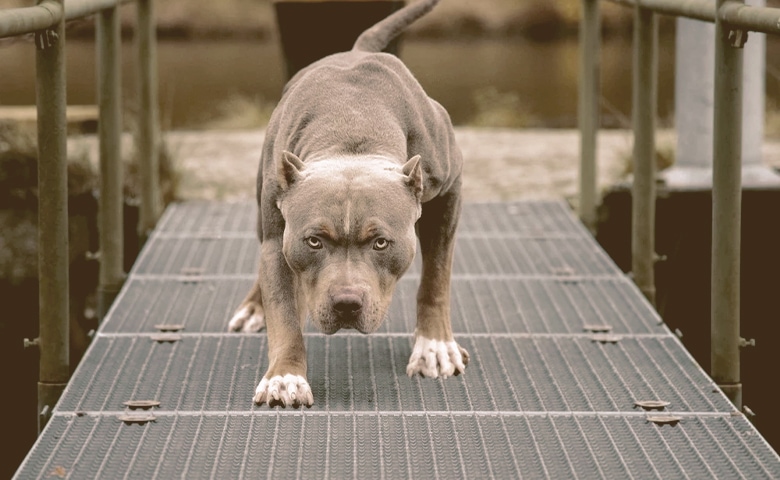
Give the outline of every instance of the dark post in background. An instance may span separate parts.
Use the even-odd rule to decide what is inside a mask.
[[[401,0],[316,1],[292,1],[278,0],[274,5],[288,79],[304,67],[330,54],[351,50],[353,44],[360,33],[404,6],[405,2]],[[385,51],[394,54],[398,53],[399,39],[396,38]]]

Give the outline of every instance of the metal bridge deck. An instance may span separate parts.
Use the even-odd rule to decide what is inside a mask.
[[[255,208],[251,203],[187,203],[170,206],[141,254],[120,295],[74,375],[44,432],[17,472],[16,478],[337,478],[780,478],[780,458],[701,370],[629,280],[615,266],[562,202],[527,202],[465,205],[460,228],[453,280],[453,326],[457,340],[472,354],[466,375],[445,380],[407,378],[404,368],[411,350],[418,265],[411,269],[397,287],[388,322],[370,337],[347,332],[329,336],[306,330],[310,381],[316,404],[310,409],[255,407],[251,396],[267,364],[265,334],[226,334],[226,322],[253,282],[258,250],[254,234]],[[153,422],[125,423],[119,416],[143,414],[123,406],[131,400],[157,400]],[[160,324],[183,324],[178,341],[156,341]],[[645,411],[634,403],[647,400],[670,402],[664,411]],[[612,337],[594,336],[589,325],[608,325]],[[679,422],[667,424],[651,421],[662,415],[678,417]]]

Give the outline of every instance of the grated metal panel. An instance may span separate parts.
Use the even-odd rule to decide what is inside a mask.
[[[169,206],[155,229],[155,235],[181,234],[193,236],[202,235],[217,235],[237,233],[256,234],[257,208],[254,202],[215,202],[193,201],[184,203],[173,204]]]
[[[143,425],[125,425],[112,415],[56,416],[18,474],[18,478],[116,478],[118,472],[131,478],[231,478],[518,478],[688,478],[699,479],[726,478],[776,479],[780,465],[744,417],[686,417],[676,426],[655,426],[642,415],[621,416],[595,415],[514,415],[394,413],[328,414],[306,411],[256,414],[158,415],[156,422]]]
[[[202,236],[194,237],[155,237],[149,240],[149,248],[145,248],[134,265],[133,273],[141,275],[181,275],[188,276],[229,274],[256,274],[258,266],[259,245],[255,236],[245,235],[237,237]]]
[[[452,289],[453,328],[457,339],[473,358],[464,376],[442,380],[407,378],[404,370],[411,350],[419,263],[399,283],[386,323],[370,337],[348,332],[327,336],[306,329],[310,380],[316,403],[310,410],[257,407],[250,400],[267,362],[266,334],[231,334],[224,331],[227,321],[255,278],[258,247],[254,234],[255,208],[251,202],[227,204],[197,202],[172,206],[166,211],[39,439],[15,478],[303,478],[572,478],[780,478],[780,458],[695,363],[634,286],[608,258],[562,202],[526,202],[465,205],[457,244]],[[118,419],[126,400],[160,400],[154,423],[127,426]],[[664,413],[681,416],[679,424],[660,426],[648,421],[650,414],[634,407],[636,400],[663,400],[671,402]],[[159,343],[152,339],[157,324],[184,324],[179,342]],[[610,325],[617,343],[595,341],[584,325]]]
[[[341,334],[333,336],[310,334],[306,339],[309,363],[309,379],[316,402],[311,411],[433,411],[634,412],[636,400],[663,400],[671,403],[667,410],[682,412],[732,412],[733,408],[672,336],[625,338],[616,344],[603,344],[584,336],[486,336],[464,335],[455,337],[473,358],[465,375],[444,380],[408,378],[404,371],[411,351],[412,335],[375,335]],[[213,336],[186,335],[176,343],[157,343],[148,336],[103,336],[96,341],[89,358],[82,362],[57,408],[59,412],[121,410],[124,401],[146,399],[160,400],[162,409],[191,411],[256,410],[250,399],[267,366],[266,336],[234,334]]]
[[[614,333],[657,334],[667,333],[657,315],[642,298],[636,296],[634,286],[625,278],[584,279],[470,278],[455,276],[452,281],[452,314],[453,332],[461,333],[583,333],[586,325],[609,325]],[[102,333],[152,333],[158,324],[182,324],[186,333],[205,332],[224,332],[228,321],[254,282],[254,275],[199,277],[146,277],[129,281],[113,311],[102,327]],[[416,321],[416,295],[419,279],[410,275],[398,283],[387,318],[377,333],[413,333]],[[309,325],[308,332],[317,331]]]

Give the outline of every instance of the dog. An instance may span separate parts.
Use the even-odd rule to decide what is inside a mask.
[[[324,333],[331,334],[343,328],[371,334],[384,322],[396,283],[412,263],[419,243],[422,256],[422,270],[417,299],[417,319],[414,344],[406,370],[408,376],[447,377],[464,373],[470,355],[453,338],[450,316],[450,282],[455,234],[460,212],[462,160],[447,111],[438,103],[428,97],[406,66],[397,57],[380,51],[407,26],[431,10],[440,0],[424,0],[405,6],[359,35],[351,51],[330,55],[299,71],[287,84],[268,124],[257,180],[258,236],[262,246],[256,282],[229,322],[228,331],[255,332],[267,328],[269,367],[254,393],[254,403],[309,408],[314,400],[307,378],[307,360],[302,331],[307,318]]]

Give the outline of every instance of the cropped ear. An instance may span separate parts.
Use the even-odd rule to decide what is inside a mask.
[[[286,191],[297,181],[302,177],[302,172],[305,167],[304,163],[295,155],[289,151],[284,151],[277,164],[277,180],[282,191]]]
[[[406,175],[405,183],[413,192],[418,201],[422,198],[423,186],[422,166],[420,160],[420,155],[415,155],[405,163],[402,169],[403,174]]]

